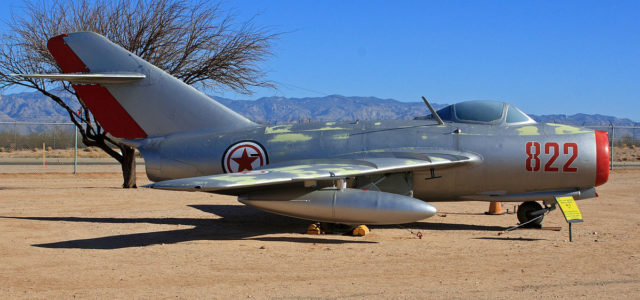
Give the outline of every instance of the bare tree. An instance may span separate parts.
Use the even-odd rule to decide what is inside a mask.
[[[9,33],[3,34],[0,49],[0,88],[20,86],[36,90],[48,97],[66,110],[71,120],[78,128],[84,145],[99,147],[121,164],[125,188],[136,187],[135,160],[135,149],[108,134],[99,124],[69,84],[38,79],[16,77],[9,74],[58,73],[62,71],[46,47],[49,38],[66,33],[80,31],[92,31],[103,35],[115,43],[189,84],[211,91],[226,88],[249,95],[251,87],[273,87],[273,83],[263,79],[266,75],[258,65],[271,55],[271,45],[278,35],[263,27],[255,27],[253,19],[243,22],[236,22],[234,15],[207,1],[195,2],[184,0],[118,0],[96,1],[81,0],[37,1],[24,1],[25,7],[19,15],[12,14]],[[76,103],[66,103],[60,95],[65,91],[75,96]]]

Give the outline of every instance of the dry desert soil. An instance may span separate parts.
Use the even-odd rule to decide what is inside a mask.
[[[0,167],[0,297],[40,299],[83,298],[274,298],[278,299],[475,298],[639,298],[640,292],[640,170],[614,170],[608,183],[598,189],[599,197],[578,202],[585,221],[573,226],[574,243],[568,241],[568,227],[559,211],[552,212],[544,221],[545,227],[561,227],[560,231],[525,229],[498,234],[518,222],[513,214],[490,216],[482,214],[489,207],[485,202],[435,203],[439,215],[421,222],[399,226],[374,226],[366,237],[303,234],[310,222],[264,213],[241,205],[232,197],[201,193],[171,192],[146,189],[121,189],[117,166],[83,166],[77,176],[51,167],[47,172],[23,171],[18,164]],[[140,168],[139,183],[149,183]]]

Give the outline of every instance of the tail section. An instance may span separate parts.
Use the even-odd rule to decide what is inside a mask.
[[[79,32],[57,36],[50,39],[47,46],[65,74],[42,76],[46,78],[71,81],[76,92],[103,128],[112,135],[119,138],[132,139],[164,135],[181,132],[208,129],[224,131],[256,126],[254,123],[158,68],[131,53],[98,34],[87,32]]]

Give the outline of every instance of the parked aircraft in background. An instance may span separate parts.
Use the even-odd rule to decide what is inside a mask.
[[[413,222],[435,215],[436,209],[427,202],[476,200],[483,201],[520,202],[518,217],[521,222],[529,222],[543,210],[540,200],[547,207],[553,205],[555,196],[570,195],[577,199],[597,197],[595,188],[608,180],[609,146],[607,132],[557,124],[539,124],[513,105],[492,101],[469,101],[448,106],[432,114],[431,120],[330,122],[267,126],[254,123],[96,33],[80,32],[53,37],[47,46],[65,74],[31,74],[26,76],[69,81],[100,124],[112,135],[136,146],[144,157],[147,175],[154,183],[149,186],[158,189],[211,192],[238,196],[240,202],[269,212],[316,221],[349,224],[393,224]]]

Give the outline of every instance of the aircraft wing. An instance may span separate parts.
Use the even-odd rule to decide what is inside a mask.
[[[480,161],[480,157],[471,153],[455,152],[457,153],[385,153],[381,155],[373,155],[365,159],[324,159],[292,161],[280,164],[272,164],[256,170],[243,172],[177,179],[157,182],[146,186],[153,188],[170,190],[215,192],[236,189],[240,189],[306,181],[336,180],[342,178],[351,178],[366,175],[401,172],[432,168],[445,168]]]

